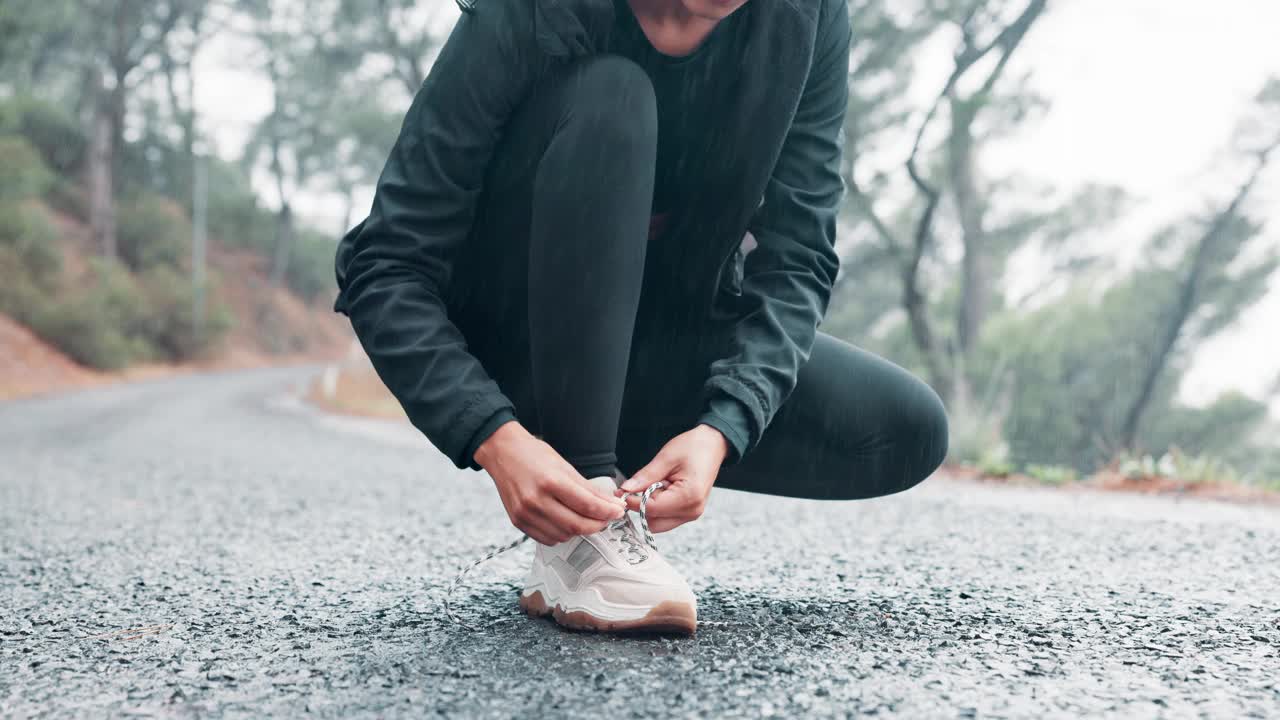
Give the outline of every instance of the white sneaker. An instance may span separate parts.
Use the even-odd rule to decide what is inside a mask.
[[[638,531],[628,514],[598,533],[577,537],[552,547],[537,543],[533,564],[519,600],[520,607],[532,616],[552,615],[562,625],[580,630],[666,632],[694,633],[696,626],[696,599],[685,581]],[[616,486],[613,477],[599,477],[589,481],[611,495]]]

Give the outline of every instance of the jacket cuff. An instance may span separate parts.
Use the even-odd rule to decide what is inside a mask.
[[[514,408],[510,400],[500,392],[483,392],[472,397],[452,418],[444,428],[437,426],[433,428],[443,432],[433,435],[425,423],[419,423],[414,414],[410,414],[410,419],[459,469],[480,470],[473,457],[475,449],[505,421],[497,417],[504,411],[510,413],[506,420],[515,419]]]
[[[517,419],[513,410],[508,407],[503,407],[495,412],[480,425],[464,449],[463,461],[469,464],[470,469],[479,470],[483,469],[474,459],[475,452],[497,429],[506,423]]]
[[[739,401],[731,396],[723,393],[717,393],[709,400],[707,409],[699,418],[699,423],[706,424],[720,431],[729,445],[729,453],[725,460],[726,465],[737,463],[745,454],[750,444],[750,422],[748,409]]]

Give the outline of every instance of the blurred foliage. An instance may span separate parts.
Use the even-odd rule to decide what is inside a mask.
[[[25,95],[0,100],[0,133],[19,135],[32,145],[50,168],[60,174],[72,174],[82,169],[88,141],[79,122],[62,107],[39,98]]]
[[[1166,452],[1157,457],[1147,454],[1140,455],[1125,453],[1116,458],[1119,472],[1127,478],[1136,479],[1162,478],[1190,484],[1213,483],[1240,484],[1242,476],[1234,467],[1220,458],[1207,454],[1189,454],[1175,445]]]
[[[192,181],[199,122],[190,107],[190,68],[194,53],[219,23],[205,24],[205,17],[215,4],[196,0],[96,0],[84,4],[61,0],[13,0],[0,7],[0,168],[0,265],[7,282],[0,289],[0,309],[79,361],[98,368],[118,368],[135,362],[187,360],[207,351],[232,324],[230,310],[208,299],[203,333],[197,334],[190,268]],[[61,237],[50,208],[82,222],[92,221],[93,186],[85,182],[93,163],[89,129],[98,107],[109,108],[116,101],[132,131],[115,124],[109,169],[114,205],[114,255],[90,262],[91,270],[63,271],[63,253],[82,254],[85,248]],[[216,159],[208,160],[208,232],[214,241],[272,258],[276,251],[275,218],[249,180],[249,167]],[[280,281],[309,300],[333,290],[332,256],[335,239],[304,227]],[[357,127],[375,125],[373,104],[359,112],[330,114]],[[294,97],[330,95],[318,71]],[[274,329],[297,347],[307,344],[287,328]],[[332,133],[314,144],[318,147],[342,141]],[[102,74],[115,79],[92,93]],[[369,162],[365,160],[359,181],[366,179]]]
[[[1132,387],[1142,351],[1141,340],[1145,326],[1139,314],[1111,312],[1113,307],[1137,300],[1130,286],[1111,289],[1097,302],[1082,288],[1060,301],[1028,314],[1007,313],[991,321],[978,363],[983,375],[1002,368],[1002,376],[980,377],[982,386],[998,382],[1008,397],[1003,427],[1013,461],[1019,465],[1031,462],[1073,465],[1084,470],[1106,461],[1112,453],[1109,441],[1119,425],[1127,388]]]
[[[148,194],[142,194],[123,204],[117,221],[120,258],[131,270],[142,272],[160,266],[178,268],[187,254],[191,235],[191,226],[183,209],[176,203],[166,198]]]
[[[189,277],[169,266],[154,265],[137,277],[138,292],[146,301],[145,311],[137,318],[139,331],[154,357],[168,361],[175,361],[199,357],[209,350],[223,334],[233,326],[233,319],[228,308],[215,303],[207,310],[203,332],[199,334],[192,321],[193,289]],[[210,284],[217,285],[215,277]]]
[[[0,202],[12,202],[25,200],[42,195],[52,184],[53,176],[34,147],[22,137],[14,135],[0,136],[0,167],[5,168],[0,174]]]
[[[1124,189],[1107,186],[1053,188],[1033,178],[992,176],[976,159],[986,147],[1026,128],[1048,107],[1028,83],[1028,75],[1001,75],[1024,37],[1035,34],[1045,5],[1034,0],[942,0],[917,13],[904,12],[890,0],[850,0],[851,16],[863,32],[855,34],[845,160],[848,201],[842,215],[842,268],[823,329],[883,355],[924,377],[942,395],[952,421],[950,457],[995,475],[1069,468],[1078,475],[1093,472],[1120,453],[1179,446],[1218,458],[1249,458],[1252,468],[1275,439],[1259,440],[1258,430],[1267,417],[1265,402],[1230,393],[1208,408],[1188,408],[1175,399],[1184,375],[1203,345],[1232,326],[1263,296],[1277,266],[1277,251],[1245,201],[1280,141],[1280,80],[1269,84],[1239,128],[1236,154],[1226,162],[1243,180],[1224,201],[1216,201],[1146,238],[1117,237],[1105,246],[1096,239],[1114,229],[1133,204]],[[937,76],[934,92],[917,92],[917,63],[938,46],[950,47],[951,76]],[[1017,257],[1033,259],[1037,280],[1011,297],[1010,287],[1029,284],[1011,272]],[[1139,250],[1136,259],[1121,261],[1120,245]]]
[[[275,221],[273,212],[261,206],[259,199],[239,166],[216,161],[209,164],[208,222],[210,234],[221,239],[229,246],[257,250],[265,254],[269,251]]]
[[[294,241],[293,256],[285,276],[286,281],[291,290],[306,300],[330,293],[334,283],[334,242],[331,236],[312,230],[303,230]]]
[[[181,360],[196,357],[210,348],[232,324],[229,312],[219,305],[211,309],[203,335],[197,335],[192,324],[192,289],[188,279],[169,268],[157,266],[138,276],[117,263],[94,259],[89,275],[80,282],[61,287],[54,298],[29,281],[18,283],[16,306],[6,307],[13,300],[6,294],[0,294],[0,309],[31,328],[39,336],[57,347],[82,365],[112,371],[140,362]],[[7,261],[0,247],[0,265]]]
[[[204,332],[198,336],[193,325],[193,289],[185,266],[192,229],[183,206],[170,198],[143,192],[123,203],[118,219],[121,262],[93,260],[86,278],[64,275],[63,253],[68,249],[50,209],[40,202],[42,197],[58,209],[81,203],[73,170],[80,165],[84,144],[78,128],[48,104],[28,98],[0,102],[0,165],[6,169],[0,176],[0,277],[0,311],[30,327],[32,331],[83,364],[102,369],[115,369],[146,361],[178,361],[198,356],[212,346],[232,324],[228,309],[215,303],[207,310]]]
[[[1007,445],[1000,444],[984,447],[979,450],[974,463],[983,476],[1001,478],[1007,477],[1015,472],[1015,467],[1009,459]]]
[[[39,185],[38,194],[43,194],[50,206],[82,221],[86,216],[86,205],[80,175],[83,169],[87,140],[78,122],[62,108],[52,103],[27,95],[0,99],[0,134],[5,140],[23,142],[37,154],[42,167],[25,181]],[[19,182],[16,178],[31,172],[34,165],[29,157],[0,158],[0,166],[10,169],[0,178],[0,184]],[[0,198],[6,191],[0,190]]]
[[[1166,453],[1157,458],[1150,454],[1136,455],[1124,453],[1117,458],[1119,472],[1124,476],[1131,479],[1154,478],[1171,478],[1175,476],[1176,470],[1173,463],[1172,456]]]
[[[65,352],[76,361],[90,367],[111,370],[154,358],[141,330],[141,319],[147,311],[145,299],[139,291],[131,274],[118,265],[105,261],[95,261],[91,277],[85,282],[63,289],[56,301],[30,310],[26,321],[33,331]]]
[[[1249,477],[1251,484],[1270,490],[1280,492],[1280,447],[1273,445],[1259,446],[1250,456],[1253,461]]]
[[[1209,454],[1229,457],[1241,450],[1242,444],[1267,420],[1267,405],[1238,392],[1231,391],[1221,394],[1211,405],[1203,407],[1174,406],[1154,417],[1144,436],[1148,447],[1153,448],[1179,447],[1192,454]],[[1251,453],[1252,449],[1245,446],[1245,453]]]
[[[249,2],[213,3],[203,0],[9,0],[0,7],[0,162],[5,168],[0,197],[41,195],[48,206],[91,225],[94,242],[100,237],[102,188],[110,193],[112,239],[103,249],[163,299],[174,300],[174,282],[150,276],[189,265],[193,176],[198,151],[208,159],[208,236],[215,241],[267,257],[273,278],[308,300],[333,292],[332,254],[336,238],[303,226],[280,236],[276,212],[249,180],[262,167],[251,148],[260,146],[264,131],[255,132],[244,162],[228,163],[209,153],[194,106],[194,58],[213,35],[240,33],[250,47],[243,57],[252,69],[269,70],[282,102],[258,127],[270,127],[284,152],[275,159],[304,168],[285,181],[300,188],[331,189],[351,197],[375,175],[398,126],[398,113],[384,111],[377,95],[386,91],[354,74],[382,50],[368,41],[374,25],[334,33],[336,13],[357,12],[356,4],[307,7],[304,3]],[[89,130],[106,114],[108,186],[90,183],[96,161]],[[423,25],[397,52],[426,52],[436,42]],[[114,297],[129,294],[112,270],[101,270],[101,292]],[[102,356],[138,356],[120,349],[126,344],[104,342]],[[162,355],[192,343],[166,340]],[[363,101],[352,103],[353,91],[362,93]],[[412,2],[396,11],[415,12]]]
[[[49,212],[41,205],[34,203],[0,203],[0,248],[9,252],[11,263],[9,268],[26,276],[38,287],[50,288],[62,270],[62,258],[59,248],[57,227]],[[9,281],[18,280],[13,274],[7,272],[0,276]]]
[[[1063,485],[1076,482],[1078,478],[1075,468],[1058,465],[1047,465],[1032,463],[1027,465],[1026,470],[1027,474],[1035,480],[1045,485]]]

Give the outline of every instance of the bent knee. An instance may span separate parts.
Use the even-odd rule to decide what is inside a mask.
[[[571,98],[568,121],[582,125],[597,137],[616,143],[633,144],[646,147],[656,142],[657,128],[656,95],[650,78],[636,62],[618,55],[601,54],[581,59],[571,70]]]
[[[905,490],[918,484],[933,474],[945,460],[949,449],[949,421],[944,404],[935,390],[923,381],[918,381],[919,385],[911,400],[904,403],[899,429],[901,436],[898,446],[902,450],[903,464],[899,471],[900,490]]]
[[[948,417],[942,400],[928,384],[913,376],[907,379],[905,373],[898,376],[899,383],[905,379],[879,407],[878,429],[872,449],[859,456],[869,467],[874,478],[862,496],[873,497],[893,494],[913,488],[932,475],[945,459],[949,448],[949,428]]]

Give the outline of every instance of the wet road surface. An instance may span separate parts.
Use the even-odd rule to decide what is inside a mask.
[[[659,538],[659,545],[699,593],[703,626],[694,638],[615,638],[568,632],[515,613],[514,592],[529,546],[478,569],[460,595],[463,612],[484,630],[460,629],[440,611],[444,586],[463,562],[513,535],[486,475],[456,471],[412,431],[322,417],[280,397],[309,371],[275,370],[162,380],[0,405],[0,716],[423,716],[628,716],[1133,717],[1280,717],[1280,511],[1117,495],[990,487],[936,478],[900,496],[859,503],[820,503],[715,492],[704,520]]]

